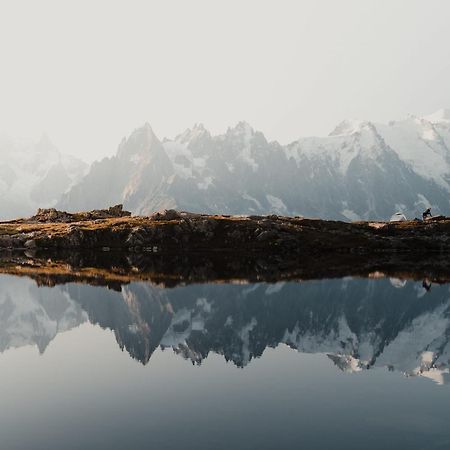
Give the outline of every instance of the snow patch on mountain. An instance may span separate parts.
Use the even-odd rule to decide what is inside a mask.
[[[435,112],[429,115],[424,117],[424,119],[432,123],[446,123],[450,124],[450,109],[440,109]]]
[[[356,221],[361,220],[360,216],[353,211],[349,209],[343,209],[341,212],[342,215],[346,218],[351,221]]]
[[[410,118],[405,120],[385,125],[379,124],[377,126],[387,145],[396,152],[400,159],[404,161],[418,174],[422,177],[433,181],[437,184],[445,189],[450,191],[450,186],[448,180],[450,173],[450,165],[449,163],[450,151],[441,140],[438,139],[438,134],[431,123],[423,119]]]
[[[204,180],[196,184],[200,190],[207,190],[213,183],[213,179],[211,176],[207,176]]]
[[[244,122],[240,122],[232,131],[231,129],[231,134],[238,138],[242,140],[242,147],[239,156],[239,158],[251,168],[254,173],[258,170],[259,166],[255,158],[253,157],[251,149],[251,142],[254,134],[254,130],[252,128],[248,123]]]
[[[377,361],[376,366],[392,366],[406,374],[417,375],[430,368],[440,352],[439,345],[443,336],[450,327],[450,318],[447,314],[449,306],[445,304],[437,308],[433,311],[422,315],[414,319],[409,327],[401,331],[395,339],[387,345]]]
[[[262,206],[260,202],[255,198],[251,196],[246,193],[243,193],[242,196],[242,198],[251,202],[253,202],[258,209],[262,209]]]
[[[269,203],[271,208],[276,212],[282,214],[286,214],[288,210],[286,206],[282,200],[278,197],[274,196],[275,195],[266,194],[266,198]]]
[[[239,333],[239,336],[242,342],[241,357],[241,364],[243,368],[250,362],[251,358],[251,350],[250,337],[252,330],[256,327],[258,323],[256,319],[252,318],[250,322],[243,327],[242,328]]]
[[[281,341],[290,346],[294,346],[298,351],[308,353],[329,353],[340,354],[343,352],[352,354],[357,345],[358,339],[356,335],[351,330],[345,317],[341,316],[337,323],[337,327],[332,329],[326,334],[317,335],[309,330],[302,330],[298,322],[292,331],[286,330],[284,336]]]
[[[286,283],[284,282],[278,282],[268,286],[265,291],[265,295],[271,295],[279,292],[282,290]]]

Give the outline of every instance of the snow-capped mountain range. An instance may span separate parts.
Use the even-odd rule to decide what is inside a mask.
[[[49,207],[54,206],[63,193],[69,189],[72,185],[81,179],[88,169],[88,165],[76,158],[60,152],[45,134],[38,142],[29,144],[18,144],[4,136],[0,138],[0,219],[9,219],[31,215],[40,207]]]
[[[218,354],[238,367],[245,367],[255,358],[264,357],[265,348],[286,345],[300,353],[321,353],[343,372],[354,372],[380,367],[401,372],[408,376],[423,376],[442,384],[450,381],[450,297],[448,285],[434,286],[428,291],[418,282],[395,279],[341,279],[288,283],[236,285],[215,284],[193,285],[165,289],[146,283],[131,283],[115,290],[96,286],[69,284],[52,288],[38,287],[29,279],[0,276],[0,350],[34,344],[43,352],[57,333],[67,331],[88,320],[92,323],[113,331],[119,346],[143,364],[147,364],[156,348],[168,349],[198,365],[212,353]]]
[[[1,219],[31,215],[39,207],[57,207],[71,211],[93,209],[121,203],[135,214],[147,214],[163,208],[173,208],[195,212],[249,214],[275,213],[347,220],[370,219],[386,219],[399,210],[409,218],[418,217],[425,208],[431,207],[434,214],[450,214],[450,110],[442,110],[425,117],[412,117],[383,124],[354,120],[344,120],[326,137],[303,138],[284,146],[275,141],[269,142],[261,132],[255,130],[247,123],[241,122],[221,135],[214,136],[200,124],[172,139],[158,140],[149,124],[135,130],[127,139],[123,139],[115,155],[93,163],[90,168],[78,159],[61,153],[45,135],[37,144],[18,145],[4,137],[0,138],[0,179]]]
[[[214,136],[200,124],[172,139],[158,140],[148,123],[134,131],[129,138],[122,141],[115,156],[94,163],[85,177],[64,194],[57,206],[69,210],[85,210],[120,203],[137,214],[146,214],[162,208],[173,208],[198,212],[247,214],[268,213],[299,215],[347,220],[370,219],[386,219],[399,210],[409,217],[419,217],[424,208],[431,207],[434,213],[450,214],[450,110],[442,110],[426,117],[409,117],[404,120],[381,124],[366,121],[348,120],[342,122],[326,137],[303,138],[284,146],[275,141],[269,142],[261,132],[255,130],[247,123],[241,122],[221,135]]]

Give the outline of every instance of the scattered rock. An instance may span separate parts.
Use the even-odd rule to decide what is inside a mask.
[[[54,208],[50,208],[46,209],[39,208],[36,214],[27,221],[32,222],[66,222],[70,220],[71,216],[70,214],[64,211],[59,211]]]
[[[153,213],[150,217],[151,220],[162,220],[160,221],[167,220],[177,220],[182,218],[182,214],[177,211],[172,209],[165,210],[167,209]]]
[[[123,204],[118,204],[111,207],[109,207],[107,211],[109,215],[113,216],[114,217],[120,217],[124,215],[126,216],[131,215],[131,213],[123,210]]]
[[[435,222],[439,221],[443,221],[447,219],[445,216],[441,215],[436,215],[438,216],[434,216],[426,219],[427,221],[431,221]]]

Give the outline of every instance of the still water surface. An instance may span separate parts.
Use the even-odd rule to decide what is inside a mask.
[[[2,275],[0,279],[0,449],[320,449],[450,449],[450,375],[450,293],[448,285],[433,285],[429,291],[419,282],[384,279],[345,279],[269,284],[203,284],[166,289],[147,283],[131,283],[115,289],[78,284],[38,287],[32,279]]]

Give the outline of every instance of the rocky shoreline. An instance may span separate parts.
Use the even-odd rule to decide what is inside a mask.
[[[34,217],[0,223],[0,249],[37,251],[41,250],[50,251],[73,250],[80,251],[123,251],[133,253],[160,253],[164,254],[226,252],[249,254],[311,255],[329,252],[334,253],[413,253],[419,255],[434,253],[445,253],[450,251],[450,219],[442,216],[425,221],[410,221],[393,223],[381,222],[345,222],[272,215],[268,216],[240,216],[196,214],[171,210],[156,213],[150,216],[133,216],[118,205],[108,209],[72,214],[52,209],[40,210]]]
[[[270,282],[351,276],[366,277],[387,276],[420,280],[425,278],[437,283],[450,281],[450,264],[447,257],[450,250],[450,218],[440,217],[429,220],[391,223],[383,222],[359,222],[349,223],[297,217],[204,215],[170,210],[155,213],[149,217],[133,216],[119,205],[107,209],[76,213],[69,213],[53,209],[41,210],[30,218],[0,223],[0,273],[31,276],[40,284],[50,285],[74,281],[92,284],[105,284],[114,288],[131,281],[148,281],[169,286],[184,283],[209,282]]]
[[[168,253],[217,252],[261,253],[275,253],[286,255],[315,254],[325,252],[344,252],[363,253],[372,252],[440,253],[450,251],[450,218],[440,217],[425,221],[412,221],[392,223],[382,222],[356,222],[350,223],[298,217],[270,216],[239,216],[195,214],[170,210],[156,213],[149,217],[132,216],[119,205],[108,209],[74,214],[53,210],[40,210],[34,217],[0,223],[0,249],[55,250],[85,250],[106,251],[117,250],[138,253]]]

